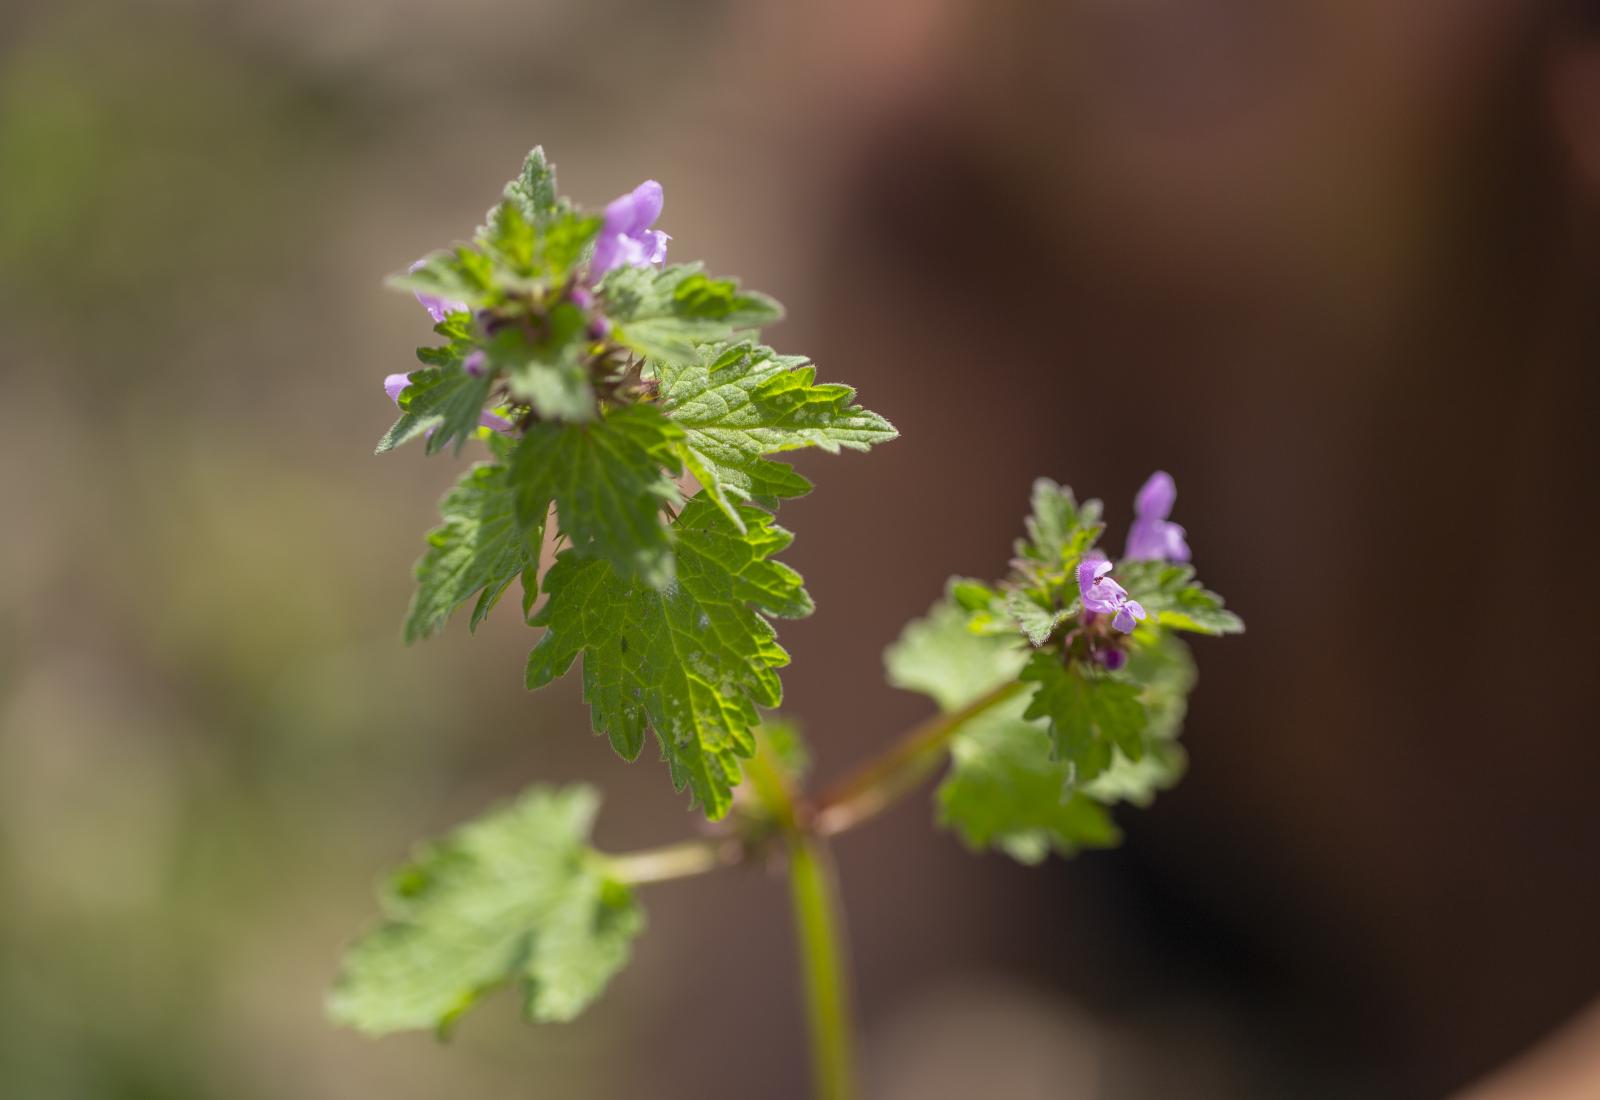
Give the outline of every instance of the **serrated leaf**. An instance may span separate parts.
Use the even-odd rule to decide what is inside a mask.
[[[1037,600],[1022,590],[1011,590],[1004,598],[1003,605],[1007,614],[1033,646],[1043,645],[1055,631],[1057,627],[1069,617],[1069,611],[1060,608],[1048,609],[1041,607]]]
[[[612,339],[655,361],[694,363],[699,345],[727,341],[737,330],[752,329],[782,318],[782,308],[775,300],[756,292],[740,290],[738,280],[708,277],[698,263],[661,268],[625,266],[609,272],[598,288],[605,314],[614,324]]]
[[[581,653],[585,701],[590,703],[595,731],[606,733],[620,755],[633,760],[641,749],[647,727],[655,730],[676,787],[688,786],[710,819],[725,816],[740,773],[738,760],[754,752],[753,729],[759,719],[756,707],[776,707],[782,699],[777,670],[789,662],[765,616],[801,617],[813,610],[798,573],[770,559],[793,540],[758,508],[742,510],[743,532],[702,494],[687,504],[674,526],[678,567],[676,582],[662,591],[620,574],[607,562],[564,551],[544,579],[547,601],[532,621],[547,630],[530,655],[525,682],[533,690],[566,673]]]
[[[1221,635],[1244,632],[1244,624],[1238,616],[1224,608],[1222,597],[1194,582],[1195,572],[1191,565],[1147,560],[1119,562],[1116,576],[1133,598],[1142,604],[1156,623],[1174,629],[1210,635]]]
[[[547,159],[542,146],[535,146],[528,154],[517,177],[504,187],[504,196],[521,214],[528,223],[537,224],[555,212],[557,204],[557,188],[555,168]]]
[[[443,627],[451,613],[466,600],[478,597],[469,625],[475,629],[511,583],[534,563],[543,537],[543,522],[524,528],[515,516],[515,498],[504,465],[482,462],[472,467],[439,504],[444,523],[428,534],[429,549],[414,568],[418,586],[405,621],[404,636],[408,643],[434,634]]]
[[[895,429],[881,417],[854,404],[855,391],[848,386],[816,383],[814,367],[801,357],[780,357],[767,347],[741,344],[706,348],[693,361],[655,364],[661,409],[686,432],[682,446],[686,463],[730,515],[736,515],[735,502],[751,500],[772,508],[779,496],[791,496],[811,486],[787,467],[764,459],[768,455],[815,446],[835,454],[842,449],[864,450],[897,437]]]
[[[1053,757],[1049,738],[1042,726],[1023,717],[1026,700],[1011,700],[964,725],[952,743],[952,769],[936,793],[940,824],[955,830],[966,845],[975,849],[998,847],[1023,863],[1037,863],[1052,851],[1064,856],[1082,849],[1110,847],[1118,843],[1121,835],[1104,806],[1071,787],[1072,767]]]
[[[521,522],[529,529],[541,521],[554,501],[559,531],[578,555],[607,561],[626,577],[637,577],[655,589],[668,585],[674,574],[672,540],[662,518],[662,508],[676,506],[681,498],[671,478],[681,472],[674,446],[683,434],[650,405],[635,405],[613,409],[600,420],[579,424],[542,422],[530,424],[512,459],[511,478]]]
[[[586,846],[598,799],[591,789],[579,786],[558,790],[534,788],[510,805],[492,812],[419,851],[411,864],[395,874],[380,897],[383,918],[349,949],[327,1006],[333,1020],[371,1034],[449,1026],[486,991],[509,982],[519,987],[526,1015],[534,1021],[564,1021],[583,1011],[627,960],[630,942],[643,927],[643,916],[628,887],[609,878],[604,859]]]
[[[507,290],[532,289],[542,280],[559,282],[567,278],[592,245],[602,226],[602,218],[566,209],[551,209],[539,218],[529,219],[518,204],[508,200],[491,210],[488,225],[483,228],[479,240],[486,252],[500,264],[497,284]]]
[[[379,442],[374,453],[384,453],[420,436],[427,436],[426,451],[431,454],[442,450],[453,442],[458,452],[465,440],[475,434],[490,391],[490,377],[469,375],[457,365],[446,367],[431,367],[410,373],[408,386],[399,397],[400,417]]]
[[[1077,661],[1063,663],[1060,654],[1045,651],[1034,654],[1020,675],[1022,680],[1039,684],[1024,715],[1029,719],[1047,718],[1056,756],[1072,767],[1071,782],[1085,784],[1106,771],[1113,761],[1115,749],[1134,762],[1144,757],[1147,720],[1137,686],[1102,673],[1085,670]]]
[[[1102,508],[1100,501],[1091,499],[1079,506],[1070,488],[1062,486],[1047,478],[1039,478],[1034,482],[1031,497],[1031,513],[1026,522],[1027,538],[1017,543],[1018,555],[1052,572],[1065,571],[1076,564],[1094,543],[1103,529],[1100,519]]]

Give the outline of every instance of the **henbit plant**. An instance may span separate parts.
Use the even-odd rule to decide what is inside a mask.
[[[633,761],[653,730],[671,780],[712,823],[702,835],[641,853],[600,853],[588,841],[599,798],[589,786],[537,787],[420,850],[381,892],[382,918],[350,947],[328,1003],[333,1019],[372,1034],[427,1027],[443,1033],[489,989],[514,984],[532,1021],[571,1020],[624,964],[644,922],[636,888],[786,852],[819,1097],[854,1096],[847,964],[828,840],[881,813],[950,760],[936,795],[938,820],[976,851],[996,848],[1025,863],[1118,843],[1110,808],[1121,801],[1143,806],[1180,778],[1186,759],[1177,739],[1196,672],[1180,633],[1229,634],[1243,627],[1217,596],[1196,584],[1183,529],[1168,519],[1177,494],[1171,477],[1157,472],[1139,493],[1124,555],[1114,563],[1101,549],[1101,504],[1041,479],[1006,578],[994,584],[960,578],[885,654],[890,683],[929,696],[940,711],[839,783],[812,795],[801,788],[808,756],[794,727],[769,713],[782,702],[778,670],[789,662],[770,620],[812,613],[800,576],[774,559],[792,540],[773,520],[780,501],[810,492],[812,484],[772,454],[804,448],[863,450],[897,436],[887,420],[856,405],[852,388],[817,382],[811,364],[760,344],[757,329],[782,315],[776,301],[692,265],[665,265],[661,186],[651,180],[592,216],[557,195],[553,170],[536,147],[470,243],[432,254],[390,282],[417,295],[442,343],[417,351],[423,368],[384,382],[401,411],[378,451],[420,438],[429,454],[480,442],[488,452],[442,500],[443,524],[429,534],[404,632],[408,641],[430,636],[469,601],[474,629],[518,580],[525,621],[543,630],[525,665],[530,690],[564,675],[579,658],[593,727]],[[541,554],[547,542],[561,549],[546,569]]]

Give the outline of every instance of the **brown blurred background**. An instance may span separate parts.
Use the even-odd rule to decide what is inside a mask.
[[[534,141],[551,151],[567,192],[595,206],[650,175],[665,183],[673,255],[741,275],[791,307],[772,339],[855,385],[905,436],[873,455],[803,460],[819,491],[783,511],[820,612],[785,629],[790,707],[812,734],[824,779],[885,743],[926,705],[883,686],[878,653],[954,573],[999,573],[1036,474],[1106,497],[1119,538],[1134,488],[1153,467],[1172,470],[1201,572],[1249,620],[1249,635],[1201,649],[1188,782],[1127,824],[1125,848],[1032,870],[962,852],[920,800],[841,844],[873,1098],[1383,1098],[1600,1097],[1600,937],[1600,838],[1589,578],[1600,275],[1600,17],[1540,0],[847,0],[143,2],[4,0],[0,39],[0,1096],[47,1100],[803,1097],[805,1063],[782,884],[755,870],[649,890],[650,930],[604,1002],[574,1026],[531,1029],[496,998],[443,1047],[423,1036],[372,1043],[325,1025],[319,1001],[344,939],[372,913],[371,882],[414,843],[533,781],[593,777],[607,793],[600,843],[620,850],[693,829],[654,761],[625,767],[587,729],[575,682],[530,698],[518,685],[528,635],[511,613],[408,650],[397,637],[413,561],[453,462],[368,454],[392,415],[379,385],[428,334],[420,311],[380,277],[470,228]]]

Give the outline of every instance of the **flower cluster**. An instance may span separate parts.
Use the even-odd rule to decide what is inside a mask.
[[[593,287],[610,271],[623,266],[645,267],[664,263],[670,235],[653,227],[664,206],[664,190],[659,182],[649,179],[607,205],[601,230],[588,263],[586,283]],[[418,291],[414,296],[437,325],[453,314],[469,312],[467,304]],[[384,390],[397,405],[410,380],[407,374],[390,374],[384,380]],[[567,297],[586,312],[593,308],[594,296],[583,284],[570,287]],[[467,373],[479,377],[485,368],[486,357],[480,349],[467,354],[462,365]],[[485,411],[480,418],[481,426],[503,432],[511,431],[513,423],[498,414]],[[596,314],[588,323],[588,334],[595,340],[603,339],[610,333],[610,321]],[[426,265],[427,260],[417,260],[409,269],[414,273]]]
[[[1170,474],[1157,470],[1142,486],[1135,498],[1135,519],[1130,527],[1124,560],[1187,562],[1191,555],[1183,527],[1168,520],[1176,500],[1176,485]],[[1124,634],[1131,633],[1139,622],[1147,618],[1146,609],[1109,575],[1115,566],[1101,554],[1093,553],[1084,558],[1077,568],[1076,575],[1083,607],[1089,622],[1096,616],[1110,616],[1112,629]],[[1101,662],[1112,668],[1119,667],[1125,658],[1120,650],[1105,650]]]

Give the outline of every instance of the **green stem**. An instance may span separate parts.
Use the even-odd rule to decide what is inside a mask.
[[[879,814],[914,789],[937,768],[952,737],[968,721],[1018,694],[1026,685],[1013,680],[994,689],[957,710],[937,716],[914,728],[884,754],[871,760],[823,792],[816,800],[815,833],[826,836],[843,832]]]
[[[793,910],[797,929],[817,1100],[851,1100],[857,1095],[854,1067],[853,1034],[848,961],[837,882],[827,842],[820,837],[798,834],[791,836],[789,872]]]
[[[852,1100],[856,1096],[849,975],[839,894],[827,842],[812,831],[810,809],[796,798],[791,778],[773,752],[766,737],[758,731],[756,755],[747,763],[746,772],[755,796],[788,848],[791,895],[802,975],[817,1100]]]
[[[621,882],[635,885],[665,881],[704,874],[742,861],[744,857],[743,845],[734,837],[692,839],[642,851],[606,856],[606,865],[611,877]]]
[[[788,850],[790,887],[805,993],[806,1011],[818,1100],[853,1100],[856,1096],[850,983],[842,907],[827,838],[871,819],[914,789],[942,762],[952,736],[967,722],[1020,693],[1025,685],[1010,681],[955,711],[935,717],[917,726],[885,752],[825,791],[813,804],[796,797],[790,778],[759,730],[755,757],[746,762],[745,772],[764,819],[763,835],[781,835]],[[732,838],[704,838],[640,852],[606,857],[613,876],[636,885],[696,875],[748,859],[765,846]]]

